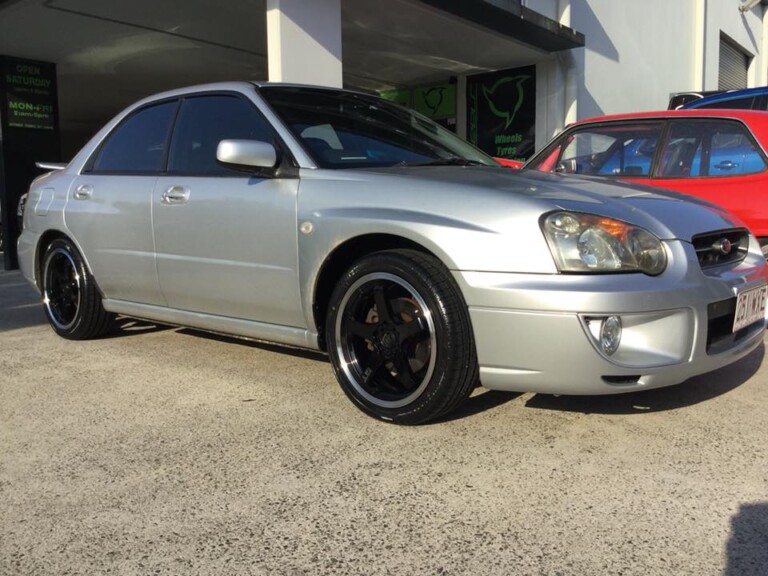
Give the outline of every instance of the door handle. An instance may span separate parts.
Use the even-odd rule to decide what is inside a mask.
[[[83,200],[91,198],[93,191],[93,186],[86,184],[80,184],[76,189],[74,193],[74,198],[79,200]]]
[[[738,163],[728,160],[724,160],[714,166],[716,169],[725,170],[729,170],[738,167]]]
[[[171,186],[164,191],[161,197],[161,202],[165,204],[177,204],[186,203],[189,199],[190,195],[190,191],[187,187],[181,186]]]

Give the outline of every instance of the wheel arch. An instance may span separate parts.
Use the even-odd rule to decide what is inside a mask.
[[[355,237],[347,240],[338,246],[326,257],[321,266],[315,283],[312,304],[313,317],[318,333],[318,344],[321,350],[326,351],[325,333],[324,329],[331,295],[338,281],[352,263],[369,254],[385,250],[402,249],[409,249],[424,253],[439,259],[437,255],[422,245],[412,240],[397,235],[382,233],[374,233]]]
[[[59,230],[53,229],[49,229],[40,236],[35,249],[34,262],[35,283],[39,289],[42,289],[41,279],[42,269],[42,261],[46,250],[50,243],[57,239],[62,238],[72,241],[72,239],[65,233]]]

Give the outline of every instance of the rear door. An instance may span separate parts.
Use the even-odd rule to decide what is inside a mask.
[[[157,178],[163,170],[171,124],[178,105],[178,100],[170,100],[142,108],[128,116],[109,134],[90,160],[82,174],[73,180],[65,210],[65,222],[78,242],[104,295],[108,298],[158,305],[165,304],[160,292],[155,263],[152,223],[152,195]]]

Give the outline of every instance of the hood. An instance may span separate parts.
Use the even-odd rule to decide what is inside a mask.
[[[398,180],[392,187],[408,190],[407,181],[415,180],[424,185],[435,184],[447,198],[459,194],[473,198],[472,204],[484,204],[505,212],[503,205],[514,210],[514,203],[527,210],[535,207],[542,213],[560,209],[597,214],[627,222],[647,229],[662,239],[677,239],[688,241],[697,234],[731,228],[747,228],[736,216],[717,206],[691,196],[642,185],[622,182],[607,182],[603,179],[544,173],[536,171],[513,171],[506,168],[475,166],[407,166],[364,170],[368,179],[373,173]]]

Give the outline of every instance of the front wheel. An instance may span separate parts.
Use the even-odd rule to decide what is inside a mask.
[[[474,343],[467,309],[459,290],[449,272],[433,257],[412,250],[392,250],[369,255],[355,263],[340,280],[332,294],[326,326],[326,340],[333,369],[342,389],[357,406],[370,415],[401,424],[419,424],[442,416],[454,409],[469,395],[477,380],[477,363]]]
[[[52,328],[61,336],[68,339],[79,340],[96,338],[105,334],[112,328],[115,315],[104,310],[101,296],[93,278],[76,248],[68,239],[60,238],[52,241],[46,249],[41,264],[41,289],[45,314]]]

